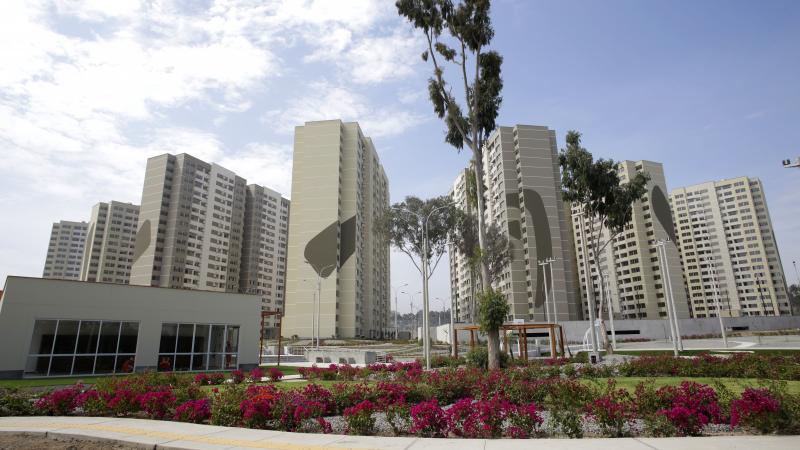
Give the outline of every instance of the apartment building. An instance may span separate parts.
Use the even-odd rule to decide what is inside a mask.
[[[677,240],[693,318],[716,317],[718,313],[716,299],[719,298],[722,317],[791,315],[785,278],[762,183],[758,178],[738,177],[719,181],[712,181],[675,189],[670,194],[670,202],[677,232]]]
[[[124,284],[129,283],[134,250],[135,237],[138,224],[139,206],[129,203],[112,201],[97,203],[92,209],[81,266],[80,280],[85,281]]]
[[[70,280],[80,280],[81,262],[85,244],[88,226],[87,222],[62,221],[53,224],[42,278]]]
[[[271,189],[254,184],[249,184],[246,189],[246,195],[241,267],[240,272],[240,293],[261,295],[262,309],[268,311],[283,311],[285,288],[289,214],[290,201]],[[274,316],[265,317],[265,327],[275,328],[279,319]]]
[[[474,268],[470,266],[468,259],[451,244],[448,245],[450,284],[451,299],[454,309],[453,313],[455,322],[462,323],[476,323],[477,319],[475,315],[476,305],[476,294],[481,291],[480,277],[478,273],[473,273]],[[459,209],[472,214],[473,210],[468,199],[469,180],[471,176],[470,169],[465,167],[457,176],[449,193],[451,199]]]
[[[624,319],[659,319],[667,316],[667,287],[671,288],[678,317],[689,318],[689,311],[678,251],[674,226],[667,196],[666,182],[662,164],[650,161],[623,161],[619,163],[620,182],[627,182],[638,173],[648,173],[650,177],[645,196],[633,205],[632,220],[619,235],[612,236],[605,230],[601,240],[601,244],[611,241],[599,256],[600,268],[594,262],[594,250],[587,245],[589,256],[588,266],[596,303],[603,299],[606,308],[610,298],[615,315]],[[586,257],[583,250],[582,239],[589,234],[590,225],[587,219],[582,220],[585,229],[581,230],[580,205],[572,205],[573,226],[581,296],[583,304],[584,315],[588,316]],[[665,241],[666,259],[664,263],[668,273],[663,273],[657,247],[658,241]],[[601,298],[600,276],[602,272],[605,289]]]
[[[246,181],[231,171],[213,163],[208,163],[186,154],[165,154],[148,159],[143,189],[130,284],[229,292],[238,292],[244,222]]]
[[[568,219],[561,195],[558,155],[555,132],[543,126],[517,125],[513,127],[500,127],[488,138],[484,152],[484,184],[487,189],[485,218],[487,223],[497,226],[507,237],[511,246],[512,260],[493,283],[494,287],[504,293],[511,307],[508,320],[521,319],[527,321],[562,321],[579,319],[581,314],[576,293],[573,250]],[[459,320],[474,321],[471,281],[467,261],[457,251],[451,251],[451,295],[457,300]],[[466,171],[455,180],[452,197],[462,208],[466,200]],[[547,260],[551,261],[553,271],[538,264]],[[545,295],[545,282],[549,291]],[[546,297],[551,298],[545,307]]]
[[[380,337],[388,333],[390,289],[389,244],[381,239],[375,226],[378,217],[389,205],[388,181],[371,139],[365,136],[356,122],[346,123],[339,120],[307,122],[295,128],[295,136],[292,181],[292,205],[290,211],[285,316],[283,324],[283,335],[314,336],[315,311],[319,311],[319,335],[323,338]]]

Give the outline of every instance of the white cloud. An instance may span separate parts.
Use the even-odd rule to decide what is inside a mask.
[[[259,143],[250,143],[242,150],[229,153],[219,161],[219,164],[235,172],[246,179],[249,184],[256,184],[276,190],[285,197],[289,198],[291,192],[292,150],[291,146]]]
[[[336,119],[359,122],[364,133],[373,137],[380,137],[401,134],[408,129],[422,123],[426,117],[402,109],[371,106],[365,97],[342,86],[334,86],[326,82],[318,82],[310,85],[307,95],[292,100],[290,105],[286,108],[267,112],[261,120],[274,126],[283,133],[292,133],[295,127],[309,121]]]

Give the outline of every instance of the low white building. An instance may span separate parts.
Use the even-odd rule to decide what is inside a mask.
[[[0,303],[0,379],[49,376],[76,376],[121,373],[144,370],[177,371],[203,371],[249,369],[257,365],[261,314],[261,296],[228,293],[19,277],[7,277]]]

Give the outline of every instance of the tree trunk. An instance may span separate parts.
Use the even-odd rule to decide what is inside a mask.
[[[499,330],[492,330],[487,332],[488,352],[488,369],[500,369],[500,350],[499,346],[500,342],[499,334]]]
[[[483,193],[483,175],[482,158],[477,158],[478,152],[474,151],[475,156],[474,170],[476,178],[477,215],[479,247],[484,256],[486,247],[486,226],[484,214],[485,208]],[[490,287],[489,276],[488,262],[485,257],[481,257],[480,262],[480,268],[482,287],[484,291]]]

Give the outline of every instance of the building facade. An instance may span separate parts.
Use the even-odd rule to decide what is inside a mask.
[[[0,329],[3,337],[0,341],[0,378],[105,375],[147,370],[170,371],[206,371],[242,369],[248,370],[259,365],[260,300],[258,296],[204,291],[193,291],[113,284],[31,278],[8,276],[0,303]]]
[[[589,257],[590,277],[594,291],[595,302],[604,301],[604,311],[608,311],[609,295],[615,315],[624,319],[659,319],[667,316],[667,285],[671,289],[678,317],[689,318],[689,312],[672,215],[670,211],[663,168],[660,163],[648,161],[623,161],[619,163],[620,182],[627,182],[638,173],[646,173],[650,176],[644,197],[633,205],[632,221],[617,236],[610,236],[605,226],[600,245],[612,240],[599,255],[600,268],[594,262],[594,250],[589,247],[590,238],[587,242]],[[583,220],[585,230],[581,228],[581,208],[577,205],[572,205],[574,237],[584,316],[588,317],[587,283],[586,260],[582,246],[582,239],[589,234],[590,225],[587,220]],[[667,273],[663,273],[657,246],[658,241],[665,241]],[[600,276],[602,272],[605,288],[601,297]]]
[[[111,201],[107,203],[101,202],[93,207],[88,227],[86,242],[82,259],[80,281],[101,282],[123,284],[129,283],[134,250],[135,238],[138,222],[139,206],[129,203]]]
[[[88,227],[86,222],[62,221],[53,224],[42,278],[72,280],[79,280],[81,272],[81,262],[85,246]]]
[[[500,127],[488,138],[484,152],[484,179],[486,204],[485,223],[496,226],[508,238],[512,253],[511,261],[493,283],[494,287],[504,293],[511,307],[509,320],[520,319],[527,321],[561,321],[579,319],[581,312],[577,299],[574,260],[568,217],[561,197],[560,176],[555,132],[543,126],[517,125],[513,127]],[[475,321],[471,276],[465,257],[452,250],[451,273],[451,295],[457,299],[459,321]],[[467,171],[459,175],[453,187],[453,198],[461,208],[465,205]],[[538,263],[549,260],[553,267],[552,272]],[[550,299],[545,307],[546,296]],[[545,282],[548,292],[545,296]]]
[[[292,203],[290,212],[285,316],[283,324],[283,335],[314,336],[313,322],[319,310],[319,337],[357,337],[378,338],[388,333],[390,289],[389,244],[381,239],[375,225],[379,216],[389,205],[388,181],[371,139],[363,134],[357,123],[344,123],[338,120],[312,122],[296,127],[292,179]],[[319,287],[319,305],[315,304]]]
[[[719,298],[723,317],[791,315],[785,278],[762,183],[757,178],[739,177],[717,181],[713,181],[676,189],[670,193],[670,202],[677,232],[677,240],[693,318],[716,317],[718,313],[716,299]]]
[[[240,292],[260,295],[262,299],[262,308],[267,311],[283,311],[285,288],[289,214],[290,201],[271,189],[254,184],[247,185],[244,221],[244,226],[240,275]],[[271,328],[277,326],[278,317],[273,316],[265,317],[265,326]]]
[[[130,284],[151,286],[231,292],[238,292],[240,287],[239,279],[244,222],[246,181],[231,171],[216,164],[205,162],[186,154],[173,155],[165,154],[148,159],[142,196]]]
[[[475,315],[476,305],[476,293],[481,292],[480,277],[478,273],[473,273],[475,268],[470,265],[468,259],[451,244],[448,246],[451,302],[452,300],[454,319],[456,323],[478,323]],[[469,213],[474,213],[468,198],[469,181],[471,177],[470,168],[462,170],[457,177],[449,194],[450,198],[460,210]]]

